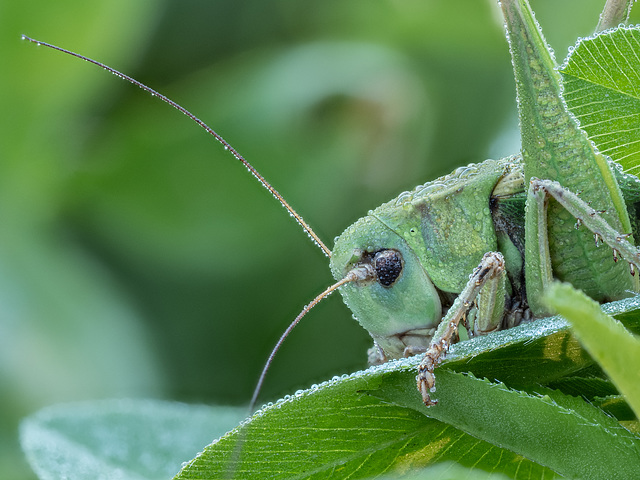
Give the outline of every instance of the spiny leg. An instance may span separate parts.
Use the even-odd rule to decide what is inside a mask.
[[[597,211],[575,194],[565,188],[558,182],[549,180],[531,179],[530,193],[536,196],[539,210],[538,214],[539,218],[546,216],[547,198],[552,197],[576,219],[576,228],[583,225],[591,231],[594,235],[596,245],[602,242],[608,245],[613,250],[613,260],[617,263],[619,256],[629,263],[630,273],[634,276],[636,269],[640,269],[640,253],[637,247],[628,241],[632,233],[621,233],[615,230],[601,215],[603,211]],[[547,238],[544,234],[541,238]]]
[[[487,292],[493,291],[493,296],[502,297],[502,308],[499,301],[491,300],[494,306],[494,311],[489,315],[495,318],[495,311],[504,309],[504,279],[505,271],[504,258],[500,252],[487,252],[481,262],[471,275],[468,282],[441,322],[433,337],[432,342],[418,368],[419,373],[416,378],[418,390],[422,396],[426,406],[436,405],[437,401],[431,399],[429,393],[434,390],[435,382],[434,369],[448,349],[457,331],[458,326],[472,306],[475,299],[485,286],[489,285]],[[495,287],[502,281],[502,290]]]

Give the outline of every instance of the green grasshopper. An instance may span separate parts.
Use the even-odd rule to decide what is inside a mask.
[[[619,184],[633,185],[608,159],[596,151],[567,109],[562,96],[562,84],[556,65],[526,0],[501,1],[515,74],[522,139],[522,155],[463,167],[447,176],[422,185],[381,206],[348,228],[336,241],[330,265],[336,280],[354,277],[350,284],[340,287],[344,300],[373,338],[378,352],[373,352],[374,362],[426,351],[417,375],[417,386],[427,407],[437,402],[429,397],[435,386],[434,369],[455,338],[460,321],[466,320],[470,335],[484,334],[548,314],[540,300],[544,288],[555,278],[572,283],[600,302],[622,298],[639,289],[634,269],[639,266],[637,249],[630,243],[632,232],[638,235],[637,222],[632,226],[624,197]],[[612,250],[597,247],[602,240],[610,246]],[[613,262],[621,255],[629,264]]]
[[[435,386],[434,370],[451,343],[457,340],[459,322],[464,322],[470,335],[481,335],[541,317],[547,313],[540,299],[545,286],[554,278],[570,282],[600,302],[622,298],[640,289],[640,284],[634,274],[640,263],[631,233],[638,235],[638,221],[628,215],[637,206],[624,203],[623,190],[640,187],[596,150],[566,108],[562,98],[561,81],[553,58],[525,0],[502,0],[501,7],[505,17],[517,85],[522,142],[522,154],[463,167],[446,176],[420,186],[375,209],[344,231],[331,251],[274,188],[222,137],[184,108],[141,83],[105,65],[55,46],[24,38],[89,61],[137,85],[189,116],[222,143],[287,209],[327,255],[336,282],[305,307],[277,343],[263,371],[252,401],[254,405],[266,371],[283,340],[309,309],[335,290],[340,290],[346,304],[375,341],[368,358],[372,364],[417,353],[424,353],[416,381],[425,405],[437,403],[429,396]],[[602,241],[611,248],[597,248]],[[626,262],[613,262],[621,256]]]

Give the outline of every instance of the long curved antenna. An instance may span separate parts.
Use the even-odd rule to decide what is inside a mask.
[[[136,80],[102,63],[82,55],[51,44],[33,39],[23,34],[21,39],[62,52],[96,65],[113,74],[137,86],[168,104],[187,116],[195,122],[222,144],[225,150],[227,150],[248,169],[248,170],[281,204],[306,232],[312,240],[324,253],[327,257],[331,258],[331,251],[320,239],[305,221],[289,204],[283,197],[243,156],[216,132],[196,116],[180,105],[158,92]]]
[[[369,265],[363,265],[350,270],[345,277],[329,287],[315,298],[314,300],[304,307],[300,313],[287,328],[278,341],[272,350],[264,366],[254,391],[249,408],[250,414],[253,414],[259,393],[260,393],[266,374],[269,369],[276,354],[287,337],[292,330],[309,311],[322,300],[327,297],[337,289],[343,285],[350,282],[367,280],[375,277],[375,270]]]

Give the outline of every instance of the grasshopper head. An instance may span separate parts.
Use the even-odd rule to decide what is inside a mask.
[[[441,320],[442,308],[438,293],[415,253],[404,239],[373,216],[367,216],[358,220],[337,238],[331,258],[331,269],[336,281],[344,278],[354,268],[369,266],[376,274],[362,281],[351,282],[339,288],[345,302],[361,325],[370,333],[376,343],[383,351],[387,359],[402,357],[406,346],[427,346],[428,336]]]

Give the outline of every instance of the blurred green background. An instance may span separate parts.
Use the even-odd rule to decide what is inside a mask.
[[[332,282],[327,260],[272,197],[219,145],[182,115],[136,88],[88,64],[20,40],[22,33],[83,53],[130,74],[190,109],[225,137],[290,201],[327,243],[357,218],[403,191],[448,172],[459,165],[515,153],[519,142],[511,66],[495,1],[372,0],[305,2],[290,0],[158,1],[0,0],[1,101],[0,166],[0,478],[33,478],[17,447],[18,419],[55,402],[116,397],[149,397],[208,403],[247,404],[266,356],[283,330],[306,303]],[[369,338],[335,294],[312,312],[286,342],[269,373],[261,399],[267,401],[336,375],[365,367]],[[602,0],[532,0],[533,8],[560,60],[575,37],[593,32]]]

